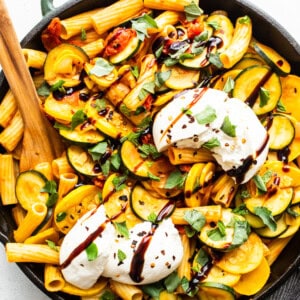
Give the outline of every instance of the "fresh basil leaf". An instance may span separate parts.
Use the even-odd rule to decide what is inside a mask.
[[[172,293],[175,292],[179,285],[180,285],[181,281],[180,277],[178,276],[177,272],[172,272],[171,274],[167,276],[164,280],[164,284],[168,293]]]
[[[216,241],[220,241],[224,239],[224,235],[221,234],[223,233],[221,233],[219,228],[217,227],[209,230],[207,230],[207,235],[211,240]]]
[[[114,187],[116,191],[119,191],[125,188],[126,187],[126,183],[127,177],[126,175],[121,175],[123,176],[114,177],[112,181]]]
[[[66,212],[61,212],[57,214],[56,217],[56,222],[60,222],[64,220],[66,218],[67,214]]]
[[[226,227],[224,223],[220,220],[219,221],[218,219],[217,226],[222,236],[226,236]]]
[[[282,102],[281,98],[277,103],[276,111],[277,110],[279,112],[286,112],[286,108]]]
[[[71,130],[74,130],[77,126],[81,124],[87,120],[87,116],[84,112],[83,110],[77,110],[73,116],[72,115],[71,126]]]
[[[108,144],[108,143],[104,141],[105,142],[100,142],[94,146],[88,149],[88,153],[90,153],[94,161],[98,161],[107,150]]]
[[[109,290],[105,290],[101,295],[99,299],[100,300],[116,300],[116,296],[113,292]]]
[[[239,23],[242,24],[247,24],[251,23],[251,21],[250,17],[246,15],[246,16],[239,18]]]
[[[159,281],[152,284],[142,285],[141,288],[144,293],[151,297],[151,299],[155,300],[159,300],[160,293],[164,290],[164,287],[161,281]]]
[[[249,212],[245,204],[246,203],[243,203],[237,207],[236,207],[231,211],[234,213],[240,215],[247,215]]]
[[[299,217],[300,215],[300,213],[299,213],[296,211],[291,208],[293,207],[288,207],[286,211],[289,215],[295,218]]]
[[[82,27],[80,37],[81,41],[85,41],[87,38],[86,30],[83,28]]]
[[[106,160],[102,165],[101,163],[101,170],[104,176],[108,176],[109,174],[111,165],[110,160]]]
[[[168,58],[164,60],[164,64],[168,67],[171,67],[175,65],[179,62],[179,59],[176,59],[169,57]]]
[[[126,224],[126,221],[122,221],[124,222],[114,222],[114,224],[118,233],[123,236],[127,239],[129,239],[129,231]]]
[[[52,207],[57,203],[58,197],[58,193],[56,192],[54,193],[49,195],[49,197],[46,203],[46,205],[48,208]]]
[[[71,130],[71,127],[67,126],[67,125],[56,122],[55,122],[53,127],[56,129],[61,130],[67,130],[67,131]]]
[[[136,30],[139,40],[144,41],[145,37],[148,37],[148,34],[147,29],[150,28],[158,28],[156,21],[149,15],[147,14],[145,14],[137,19],[131,20],[132,26],[133,29]]]
[[[236,137],[236,125],[233,125],[230,120],[228,116],[226,116],[223,121],[223,123],[221,127],[221,130],[226,134],[231,137]]]
[[[159,158],[161,155],[161,153],[157,151],[157,149],[154,145],[150,144],[144,144],[138,147],[138,149],[139,153],[142,158],[146,158],[151,157],[154,159]]]
[[[155,86],[160,87],[168,80],[171,74],[171,70],[167,70],[169,71],[161,72],[157,72],[155,75]]]
[[[203,14],[203,10],[193,1],[188,5],[184,6],[184,11],[185,13],[186,19],[188,22],[192,21],[196,19]]]
[[[244,190],[241,190],[240,195],[242,199],[246,199],[251,197],[251,196],[250,192],[246,189],[242,189]]]
[[[157,215],[153,212],[152,212],[147,216],[147,220],[152,223],[156,223],[157,217]]]
[[[46,240],[48,246],[53,250],[54,250],[58,252],[59,250],[55,243],[56,242],[54,242],[50,240]]]
[[[98,77],[100,77],[105,76],[109,74],[113,71],[115,67],[105,59],[100,57],[96,59],[95,64],[91,69],[89,73],[91,74],[89,75],[94,75]]]
[[[138,66],[134,65],[135,66],[131,66],[130,71],[131,69],[131,72],[136,79],[139,77],[139,71]]]
[[[99,112],[105,109],[106,107],[106,100],[104,99],[96,99],[95,103],[95,107],[98,112]]]
[[[111,157],[110,161],[112,166],[113,166],[114,170],[119,170],[119,169],[121,165],[121,158],[119,154],[118,153],[114,153]]]
[[[210,259],[208,253],[202,248],[201,247],[196,256],[196,263],[201,266],[204,266],[210,262]]]
[[[50,87],[50,90],[53,91],[60,90],[58,91],[64,92],[65,90],[63,86],[63,85],[65,82],[64,80],[60,80],[58,81]]]
[[[221,145],[219,140],[217,138],[213,138],[208,141],[202,144],[201,147],[205,148],[209,150],[215,147],[219,147]]]
[[[209,106],[206,106],[204,110],[200,112],[195,115],[194,116],[198,123],[201,124],[208,124],[214,121],[217,117],[216,111],[213,107]]]
[[[207,40],[209,35],[208,36],[208,32],[209,31],[205,30],[198,35],[194,37],[194,41],[197,42],[205,41]]]
[[[98,256],[98,249],[97,245],[93,242],[85,249],[86,252],[88,261],[94,261]]]
[[[204,51],[205,47],[203,46],[199,46],[199,43],[195,42],[193,44],[192,42],[191,49],[191,53],[195,55],[199,55]],[[193,55],[189,58],[193,58],[194,57]]]
[[[223,89],[224,92],[229,93],[233,90],[235,85],[235,82],[231,77],[230,75],[227,79]]]
[[[38,95],[42,97],[47,97],[49,96],[51,92],[49,84],[45,81],[38,87],[37,91]]]
[[[220,69],[223,67],[223,63],[221,62],[220,57],[218,53],[210,53],[209,58],[209,62],[215,66]]]
[[[154,94],[155,92],[155,82],[153,81],[149,82],[148,82],[143,85],[139,93],[138,97],[141,101],[142,100],[150,94]]]
[[[57,191],[57,185],[55,181],[53,180],[48,180],[45,185],[40,191],[41,192],[46,192],[50,194],[56,193]]]
[[[263,176],[261,176],[257,174],[254,177],[253,175],[253,180],[255,184],[259,191],[264,192],[264,193],[268,191],[267,190],[266,184],[262,177]]]
[[[188,296],[193,297],[196,295],[199,289],[198,286],[195,286],[192,290],[191,287],[190,282],[186,276],[184,276],[181,280],[181,286],[182,288]]]
[[[260,101],[259,106],[262,107],[263,107],[268,104],[268,102],[270,99],[270,92],[266,89],[264,87],[260,87],[259,94]]]
[[[214,30],[218,30],[222,27],[221,26],[217,21],[209,21],[211,22],[207,22],[207,25],[211,26]]]
[[[147,173],[147,174],[149,178],[150,179],[156,181],[160,181],[160,177],[159,177],[155,175],[150,172]]]
[[[264,207],[255,207],[254,210],[255,215],[257,215],[270,230],[275,231],[277,228],[277,224],[273,216],[272,217],[272,213],[268,208]]]
[[[234,223],[234,233],[232,242],[232,246],[237,246],[242,244],[247,240],[250,233],[250,229],[249,224],[247,221],[236,220]]]
[[[183,186],[187,175],[186,174],[182,174],[177,168],[176,170],[170,173],[169,177],[168,177],[164,187],[165,189],[182,188]]]
[[[120,249],[118,249],[117,254],[118,259],[121,264],[126,258],[127,257],[125,253]]]
[[[190,226],[198,232],[202,229],[205,224],[206,220],[205,216],[200,212],[194,209],[193,209],[186,211],[184,214],[184,219],[188,222]]]

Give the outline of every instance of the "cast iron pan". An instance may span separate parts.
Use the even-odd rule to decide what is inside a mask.
[[[217,9],[222,9],[227,11],[230,17],[234,20],[239,16],[246,14],[250,16],[253,21],[254,27],[254,35],[258,40],[268,44],[289,60],[292,66],[292,72],[300,76],[300,47],[287,31],[271,17],[267,15],[248,2],[243,0],[200,0],[200,7],[207,13]],[[114,2],[114,0],[71,0],[60,7],[52,11],[45,16],[42,21],[35,26],[22,41],[22,47],[39,49],[43,49],[40,39],[41,32],[47,25],[52,18],[57,16],[63,19],[87,10],[102,6],[106,6]],[[270,279],[268,283],[265,287],[254,299],[265,299],[281,285],[285,282],[288,277],[300,264],[300,232],[298,232],[272,267],[272,271]],[[75,300],[80,298],[61,293],[50,293],[45,290],[43,286],[43,268],[37,264],[18,264],[20,268],[28,277],[31,281],[54,300]],[[0,205],[0,241],[4,244],[9,241],[13,241],[12,235],[15,225],[11,213],[11,207],[5,207]],[[8,88],[8,86],[2,73],[0,76],[0,99],[2,99]],[[47,0],[50,4],[54,1]]]

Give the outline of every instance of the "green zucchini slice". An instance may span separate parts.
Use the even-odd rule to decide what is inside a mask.
[[[206,299],[210,300],[217,299],[228,300],[232,300],[236,299],[234,289],[224,284],[215,282],[204,282],[199,284],[199,290],[198,295],[199,299]]]
[[[130,205],[132,210],[136,216],[143,220],[148,221],[150,216],[159,216],[160,212],[167,207],[167,214],[164,215],[165,218],[169,217],[175,209],[175,202],[171,203],[169,199],[161,198],[157,198],[153,196],[145,189],[141,185],[136,185],[133,189],[131,193],[130,200]]]
[[[95,129],[91,129],[87,130],[81,128],[81,124],[74,129],[75,130],[60,128],[59,130],[59,134],[67,141],[74,144],[85,146],[96,144],[104,140],[105,136],[97,130]]]
[[[93,177],[97,176],[101,173],[101,169],[99,163],[93,160],[91,155],[88,152],[88,151],[80,147],[75,145],[72,145],[67,148],[66,154],[67,152],[67,158],[70,164],[77,172],[86,176]]]
[[[278,75],[282,76],[286,76],[290,73],[291,69],[289,62],[273,49],[265,45],[258,42],[254,42],[252,45],[254,49],[263,59]]]
[[[276,230],[272,230],[268,227],[266,226],[262,228],[256,229],[255,232],[260,236],[264,238],[275,238],[281,235],[288,229],[288,225],[286,224],[284,214],[282,214],[282,216],[276,222]]]
[[[295,136],[295,127],[292,121],[289,117],[282,114],[273,114],[272,124],[268,131],[270,139],[270,149],[275,150],[280,150],[290,145],[293,140]]]
[[[255,208],[258,207],[264,207],[271,211],[272,216],[277,216],[281,214],[287,209],[291,202],[293,197],[293,189],[294,188],[291,187],[287,188],[278,188],[272,195],[268,195],[268,193],[254,197],[251,197],[243,200],[247,208],[251,213],[255,214]]]
[[[83,68],[85,63],[89,61],[89,58],[82,48],[71,44],[63,43],[49,51],[45,61],[44,68],[44,77],[48,84],[52,85],[56,83],[61,80],[63,81],[63,86],[68,87],[77,86],[80,82],[80,74]]]
[[[47,203],[50,195],[46,192],[40,192],[46,186],[47,178],[43,174],[34,170],[30,170],[20,173],[16,181],[16,196],[20,205],[26,210],[30,210],[33,204],[37,202]]]
[[[210,247],[220,251],[228,251],[233,249],[239,246],[243,243],[248,239],[249,231],[249,226],[246,220],[241,216],[233,213],[231,209],[222,209],[222,213],[221,218],[217,223],[209,223],[204,225],[200,232],[198,236],[201,242],[205,244]],[[239,238],[237,240],[235,235],[238,231]]]
[[[255,65],[247,68],[240,72],[235,79],[235,84],[234,88],[232,92],[232,96],[246,102],[252,107],[254,111],[257,115],[261,115],[267,113],[271,111],[276,107],[279,100],[282,92],[280,79],[277,74],[272,72],[268,66],[259,65]]]
[[[135,36],[133,37],[132,37],[124,49],[120,52],[116,54],[109,57],[109,61],[113,64],[119,64],[133,57],[139,49],[141,44],[141,40],[137,37],[139,36]]]

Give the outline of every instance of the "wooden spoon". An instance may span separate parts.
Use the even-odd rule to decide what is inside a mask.
[[[8,12],[4,0],[0,0],[0,63],[3,69],[6,78],[17,102],[25,125],[22,146],[20,161],[20,171],[32,169],[37,164],[43,162],[50,162],[61,154],[63,150],[63,144],[58,134],[45,117],[40,108],[38,96],[30,74],[16,34]]]

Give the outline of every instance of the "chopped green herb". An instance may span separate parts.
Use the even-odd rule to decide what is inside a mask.
[[[81,124],[87,120],[87,117],[83,110],[77,110],[73,116],[72,115],[71,126],[71,130],[74,130],[77,126]]]
[[[148,35],[147,29],[150,28],[158,28],[157,25],[156,21],[149,15],[148,14],[144,14],[144,15],[135,20],[131,20],[132,26],[132,28],[136,30],[139,40],[143,41]]]
[[[259,106],[262,107],[263,107],[268,104],[268,102],[270,98],[270,92],[266,89],[264,87],[260,87],[259,94],[260,101]]]
[[[154,94],[155,92],[155,82],[153,81],[149,82],[148,82],[143,85],[139,93],[138,97],[141,101],[142,100],[150,94]]]
[[[190,109],[186,108],[183,108],[181,109],[182,113],[183,113],[187,115],[192,115],[192,111]]]
[[[87,38],[86,30],[83,28],[81,29],[81,33],[80,37],[81,41],[85,41]]]
[[[215,147],[219,147],[221,145],[219,140],[217,138],[213,138],[211,139],[203,144],[200,146],[209,150]]]
[[[232,242],[232,246],[238,246],[242,244],[247,240],[250,233],[250,227],[248,222],[246,221],[236,220],[234,223],[234,234]]]
[[[288,207],[286,211],[289,215],[295,218],[299,217],[300,215],[300,213],[296,212],[298,211],[293,210],[293,208],[292,207]]]
[[[242,24],[247,24],[251,23],[251,21],[250,17],[246,15],[246,16],[239,18],[239,23]]]
[[[104,176],[108,176],[110,171],[110,167],[111,165],[110,160],[106,160],[102,165],[101,163],[101,170]]]
[[[85,249],[87,255],[88,261],[94,261],[98,256],[98,249],[97,245],[93,242]]]
[[[55,123],[53,127],[56,129],[61,130],[69,130],[67,131],[71,130],[71,127],[67,126],[67,125],[56,122]]]
[[[193,0],[190,4],[184,7],[184,11],[185,13],[186,19],[188,22],[192,21],[196,19],[203,14],[203,11]]]
[[[91,75],[96,75],[94,76],[101,77],[110,74],[114,69],[115,67],[105,59],[100,57],[96,59],[95,64],[91,69],[90,72]]]
[[[235,81],[233,80],[231,76],[230,75],[227,79],[223,89],[224,92],[229,93],[233,90],[235,85]]]
[[[221,68],[223,67],[223,63],[221,62],[220,57],[218,53],[210,53],[209,58],[209,62],[215,66],[220,69]]]
[[[47,244],[52,250],[59,251],[58,248],[54,242],[50,240],[46,240]]]
[[[194,37],[194,41],[197,42],[205,41],[207,40],[209,35],[208,36],[208,32],[209,31],[205,30],[198,35]]]
[[[110,161],[112,166],[113,166],[114,170],[117,170],[115,171],[119,170],[119,169],[121,165],[121,158],[119,154],[120,153],[116,153],[112,154]]]
[[[100,142],[94,146],[88,149],[88,151],[91,155],[93,160],[96,161],[98,161],[107,150],[108,144],[105,140],[104,142]]]
[[[147,174],[149,178],[150,179],[156,181],[160,181],[160,177],[159,177],[155,175],[150,172],[147,173]]]
[[[211,26],[214,30],[218,30],[222,27],[221,26],[217,21],[209,21],[211,22],[207,22],[207,25]]]
[[[38,95],[42,97],[47,97],[49,96],[51,92],[49,84],[45,81],[39,86],[39,88],[37,90]]]
[[[286,108],[282,102],[281,98],[277,103],[276,111],[277,110],[279,112],[286,112]]]
[[[264,207],[255,207],[254,210],[255,215],[257,215],[270,230],[274,231],[277,229],[277,225],[275,220],[273,216],[272,217],[272,213],[268,208]]]
[[[121,264],[124,260],[125,260],[127,256],[126,255],[122,250],[118,249],[117,254],[118,259]]]
[[[153,212],[152,212],[148,215],[147,220],[153,223],[156,223],[157,217],[157,215]]]
[[[45,192],[49,194],[49,197],[46,204],[48,208],[51,207],[52,207],[56,204],[58,197],[57,189],[57,185],[55,181],[53,180],[48,180],[45,185],[41,190],[41,192]]]
[[[194,116],[199,124],[208,124],[214,121],[217,117],[216,111],[213,107],[209,106],[206,106],[204,110],[198,113]]]
[[[50,90],[53,91],[60,90],[58,91],[65,92],[65,90],[63,86],[63,85],[65,82],[64,80],[60,80],[58,81],[50,87]]]
[[[242,204],[237,207],[236,206],[233,210],[232,209],[233,213],[238,214],[244,216],[242,215],[247,215],[249,212],[247,208],[246,207],[245,203],[242,203]]]
[[[147,295],[151,297],[151,299],[155,300],[159,300],[160,293],[165,289],[161,281],[156,282],[151,284],[143,285],[142,284],[141,288],[143,292]]]
[[[176,170],[170,173],[169,177],[168,177],[164,187],[165,189],[182,188],[186,179],[187,174],[182,174],[177,168]]]
[[[126,189],[126,184],[127,176],[125,175],[121,175],[123,176],[114,177],[112,181],[113,184],[116,191],[119,191],[124,189],[125,187]]]
[[[56,222],[60,222],[64,220],[66,218],[67,214],[66,212],[61,212],[57,214],[56,217]]]
[[[161,72],[157,72],[155,75],[155,86],[160,87],[168,80],[171,74],[171,70],[167,70],[169,71]]]
[[[177,273],[178,272],[172,272],[171,274],[167,276],[164,280],[164,284],[168,293],[172,293],[175,292],[175,291],[180,284],[181,280]]]
[[[255,184],[259,191],[264,193],[267,192],[266,180],[261,176],[257,174],[253,177],[253,180]]]
[[[221,127],[221,130],[226,134],[231,137],[236,137],[236,125],[233,125],[230,120],[229,117],[230,116],[226,116],[223,121],[223,123]]]
[[[139,71],[138,66],[134,65],[136,66],[133,66],[130,68],[131,72],[136,79],[139,77]]]
[[[104,99],[96,99],[95,103],[96,107],[95,107],[98,112],[99,112],[106,108],[106,100]]]
[[[114,222],[114,224],[118,233],[125,237],[127,239],[129,239],[129,231],[126,224],[126,221],[122,222]]]
[[[139,153],[142,158],[146,158],[151,157],[154,159],[159,158],[161,155],[161,153],[157,151],[157,148],[152,144],[144,144],[138,147],[138,149]]]
[[[109,290],[105,290],[101,295],[99,299],[100,300],[114,300],[116,299],[116,295],[111,291]]]
[[[184,218],[189,224],[192,228],[198,232],[200,231],[205,224],[206,220],[205,216],[200,212],[194,209],[190,209],[192,210],[187,210],[184,214]]]

